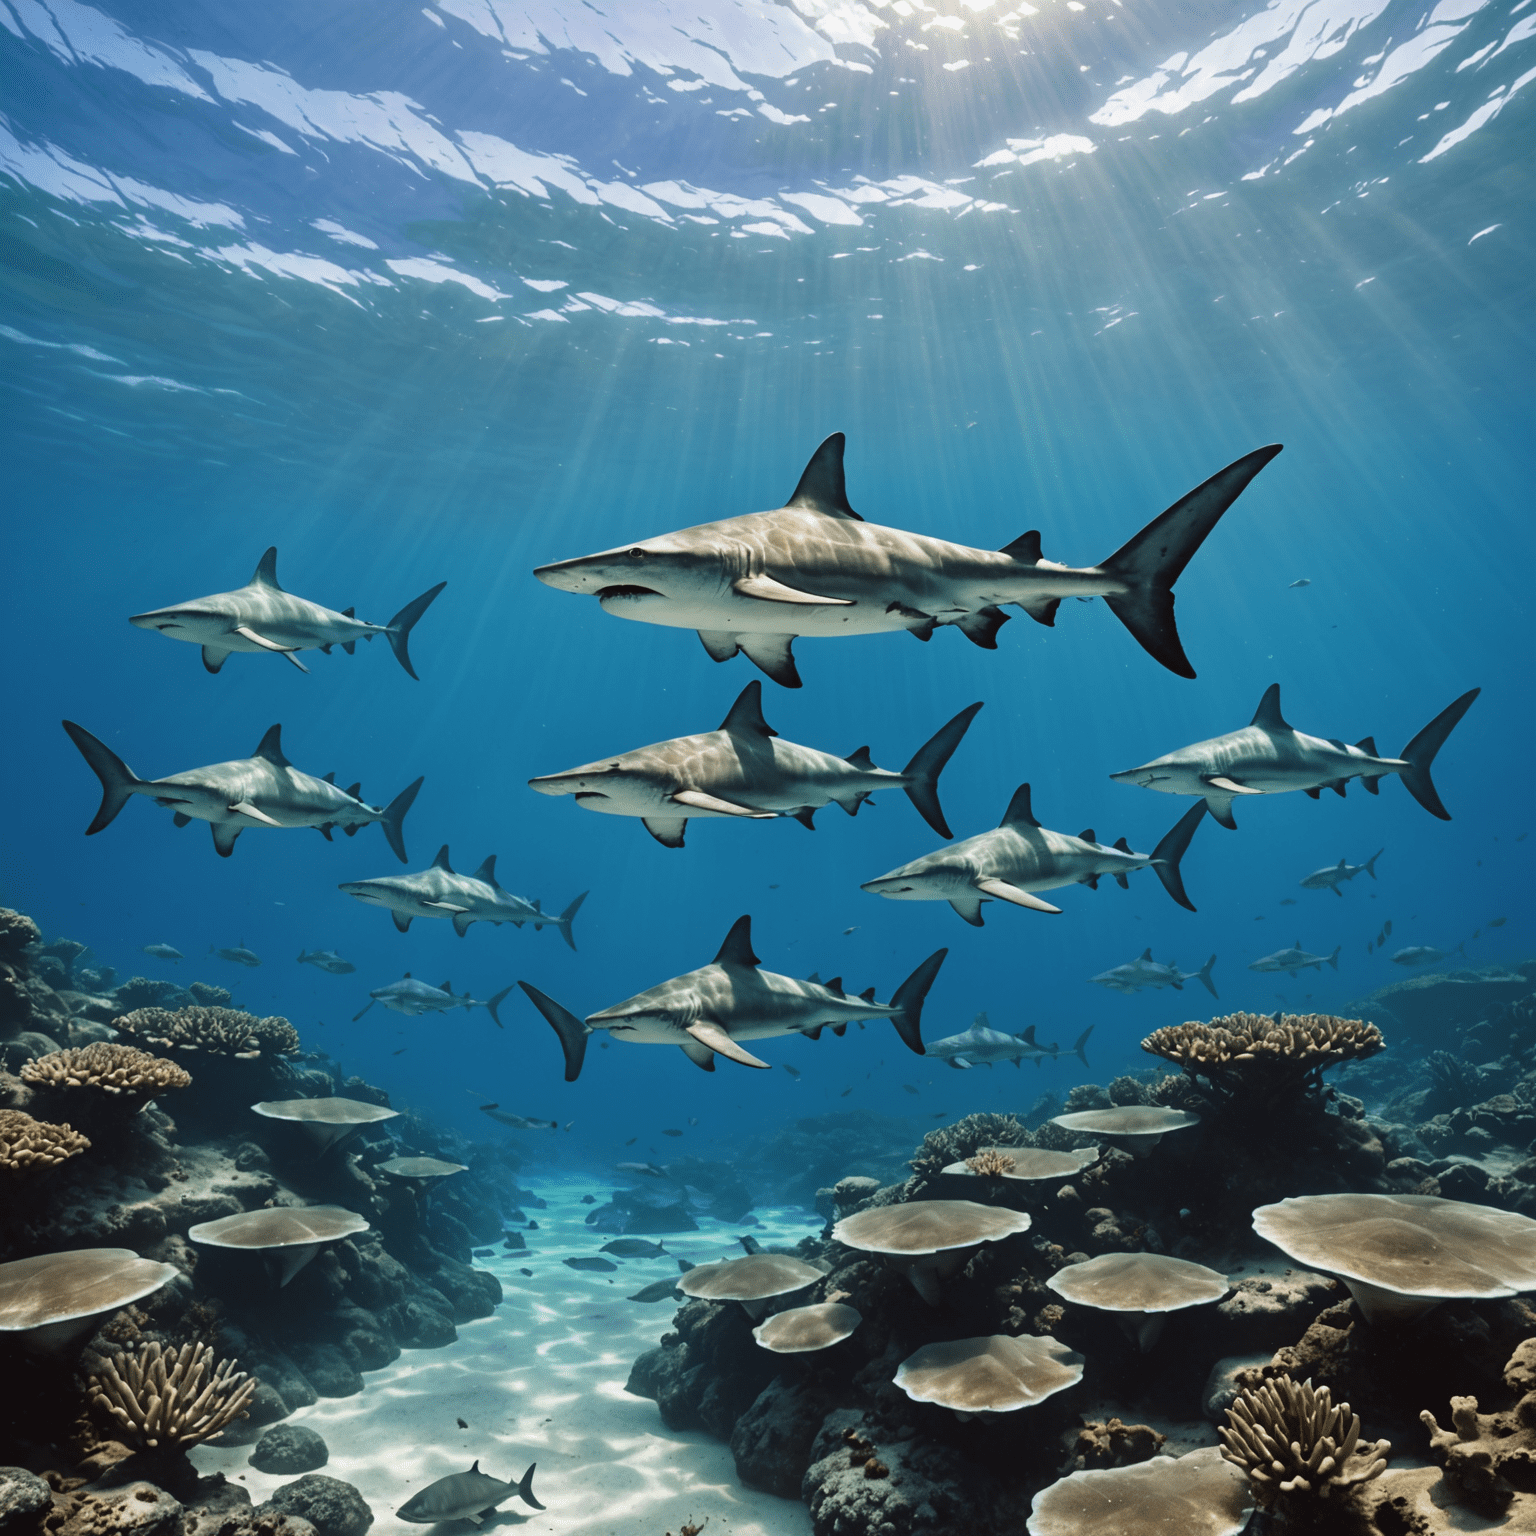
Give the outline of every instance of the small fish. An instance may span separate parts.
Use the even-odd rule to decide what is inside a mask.
[[[464,1429],[468,1429],[469,1427],[468,1423],[461,1418],[456,1418],[457,1428]]]
[[[1297,904],[1296,899],[1288,897],[1281,899],[1279,904],[1282,905],[1288,906]]]
[[[847,928],[843,931],[843,936],[848,936],[857,931],[859,925],[855,925],[855,926]]]
[[[566,1257],[562,1262],[567,1266],[580,1271],[607,1272],[613,1272],[619,1267],[610,1260],[595,1256]]]
[[[1490,928],[1498,928],[1504,926],[1507,921],[1506,917],[1501,916],[1488,921],[1486,926]]]
[[[527,1225],[528,1230],[537,1230],[539,1226],[538,1222],[535,1220],[530,1220]]]
[[[919,1089],[913,1085],[905,1083],[901,1085],[903,1090],[911,1094],[915,1095],[919,1093]]]
[[[397,1056],[406,1052],[410,1047],[402,1047],[392,1052],[391,1055]]]
[[[776,890],[780,888],[779,884],[774,883],[767,886],[771,890]],[[1517,841],[1520,839],[1516,839]]]
[[[663,1244],[635,1237],[621,1237],[602,1245],[600,1252],[613,1254],[622,1258],[656,1257],[667,1254]]]
[[[848,1097],[852,1093],[853,1089],[851,1086],[842,1091],[839,1097],[844,1098]]]
[[[534,1273],[531,1269],[525,1268],[519,1268],[518,1273],[525,1276],[531,1277]]]
[[[699,1119],[696,1117],[691,1117],[688,1122],[690,1127],[696,1127],[699,1123]]]
[[[430,1524],[465,1518],[478,1526],[483,1515],[515,1494],[536,1511],[545,1508],[533,1495],[532,1482],[535,1466],[530,1466],[519,1483],[502,1482],[480,1472],[477,1459],[468,1472],[450,1475],[435,1481],[408,1500],[397,1512],[397,1518],[413,1523]]]
[[[639,1137],[631,1137],[623,1144],[626,1146],[633,1146],[637,1141]]]
[[[180,961],[183,957],[182,953],[169,944],[163,943],[156,943],[142,947],[142,952],[151,956],[173,962]]]
[[[589,1205],[597,1203],[594,1196],[590,1194],[586,1194],[581,1197],[581,1201],[580,1203]]]
[[[1386,936],[1390,936],[1392,931],[1392,922],[1389,918],[1384,924],[1383,929],[1383,934]]]
[[[799,1081],[802,1076],[801,1072],[796,1068],[789,1064],[781,1064],[782,1068],[792,1080]]]
[[[296,962],[309,964],[330,974],[349,974],[355,972],[356,966],[343,958],[336,951],[307,951],[301,950]]]
[[[615,1165],[617,1171],[657,1178],[669,1177],[665,1169],[648,1162],[620,1162]]]
[[[935,1113],[932,1117],[936,1119],[942,1119],[947,1118],[949,1111],[941,1111]]]
[[[747,1255],[754,1255],[760,1253],[762,1249],[761,1245],[755,1238],[748,1234],[738,1236],[738,1241]]]
[[[479,1258],[486,1258],[495,1256],[494,1250],[487,1248],[478,1248],[472,1250],[472,1256]],[[467,1425],[461,1425],[461,1427],[467,1427]]]
[[[575,1121],[573,1120],[565,1123],[564,1127],[564,1131],[568,1133],[571,1131],[574,1125]]]
[[[684,1134],[682,1130],[673,1128],[667,1128],[662,1130],[661,1134],[672,1137],[680,1137]]]
[[[1290,583],[1288,589],[1304,588],[1309,586],[1313,583],[1310,578],[1301,578]]]
[[[480,1110],[498,1123],[520,1130],[558,1130],[558,1122],[527,1118],[499,1110],[499,1103],[494,1102],[479,1106]]]
[[[676,1282],[669,1279],[665,1279],[649,1284],[626,1299],[647,1304],[662,1301],[682,1294],[677,1290]]]
[[[1374,952],[1374,941],[1368,941],[1367,948],[1368,955]]]
[[[229,948],[218,948],[210,946],[209,952],[224,960],[252,968],[260,966],[262,962],[260,958],[244,946],[242,938],[238,946]]]

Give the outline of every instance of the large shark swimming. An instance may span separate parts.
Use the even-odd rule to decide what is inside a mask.
[[[1447,706],[1404,747],[1400,758],[1380,758],[1371,736],[1351,746],[1338,739],[1322,739],[1294,730],[1281,715],[1279,683],[1272,684],[1265,692],[1249,726],[1176,750],[1140,767],[1111,774],[1112,780],[1170,794],[1202,796],[1213,817],[1228,830],[1237,828],[1232,808],[1235,797],[1301,790],[1315,800],[1326,787],[1344,796],[1348,779],[1360,777],[1368,793],[1377,794],[1381,777],[1396,773],[1413,796],[1431,815],[1450,821],[1429,773],[1437,752],[1481,692],[1475,687]]]
[[[930,826],[943,837],[951,837],[937,797],[938,777],[982,704],[969,705],[939,730],[898,773],[876,768],[865,746],[843,758],[784,740],[763,719],[760,682],[754,680],[743,690],[717,731],[674,739],[625,752],[564,772],[530,779],[530,787],[546,795],[574,795],[577,804],[589,810],[641,818],[646,829],[664,846],[682,848],[688,819],[698,816],[748,818],[791,817],[814,831],[814,811],[835,802],[851,817],[876,790],[901,787]]]
[[[406,673],[416,679],[408,648],[410,631],[447,584],[441,582],[402,608],[386,626],[357,619],[352,608],[338,612],[285,591],[278,582],[276,569],[277,551],[274,546],[265,552],[247,586],[132,616],[130,624],[201,646],[204,669],[218,674],[231,652],[281,654],[303,673],[309,671],[295,653],[314,648],[328,654],[336,646],[353,655],[356,642],[384,635]]]
[[[788,688],[802,685],[790,647],[796,637],[834,637],[906,630],[925,642],[939,626],[953,625],[977,645],[994,650],[1005,604],[1020,607],[1040,624],[1053,625],[1062,599],[1102,597],[1144,650],[1180,677],[1195,677],[1175,628],[1173,584],[1225,511],[1281,449],[1277,444],[1248,453],[1187,494],[1097,566],[1074,568],[1043,559],[1040,533],[1029,531],[1000,550],[982,550],[867,522],[848,505],[844,471],[844,433],[834,433],[819,446],[785,506],[679,530],[599,553],[544,565],[533,573],[549,586],[594,597],[612,615],[696,631],[710,657],[721,662],[743,651],[767,675]]]
[[[134,795],[142,795],[171,810],[178,828],[195,819],[210,823],[215,849],[221,857],[229,857],[240,834],[248,828],[315,828],[330,841],[332,829],[338,827],[350,836],[369,823],[378,823],[401,863],[409,861],[403,839],[403,820],[424,781],[419,777],[384,808],[370,806],[334,783],[334,775],[318,778],[296,769],[282,752],[280,724],[268,729],[250,758],[204,766],[154,780],[141,780],[109,747],[79,725],[64,720],[64,728],[102,784],[103,800],[85,835],[95,835],[111,823]]]
[[[1109,876],[1126,889],[1129,874],[1151,867],[1174,901],[1191,911],[1195,910],[1184,889],[1179,864],[1205,811],[1202,805],[1185,814],[1149,855],[1134,853],[1122,837],[1112,847],[1099,844],[1092,828],[1075,837],[1043,828],[1032,813],[1030,785],[1024,784],[1017,789],[998,828],[918,859],[862,884],[862,890],[896,900],[928,901],[947,900],[956,913],[972,926],[983,926],[981,907],[985,901],[1000,900],[1044,913],[1058,914],[1062,911],[1034,893],[1082,883],[1095,890],[1100,876]]]
[[[558,1035],[565,1059],[565,1081],[577,1080],[591,1034],[606,1031],[615,1041],[677,1045],[697,1067],[713,1072],[717,1054],[746,1066],[768,1070],[770,1065],[748,1052],[740,1042],[799,1033],[816,1040],[825,1026],[840,1036],[851,1021],[888,1019],[909,1049],[924,1055],[920,1027],[923,1002],[948,952],[942,948],[924,960],[902,984],[889,1004],[876,1003],[871,995],[850,998],[837,983],[804,981],[765,971],[751,946],[751,916],[742,916],[733,925],[712,962],[581,1019],[526,981],[517,983]]]

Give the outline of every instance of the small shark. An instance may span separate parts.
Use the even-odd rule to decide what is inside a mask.
[[[309,964],[330,974],[349,974],[355,972],[356,966],[343,958],[337,952],[319,950],[311,952],[301,950],[296,962]]]
[[[173,962],[180,961],[184,956],[171,945],[164,943],[157,943],[142,947],[142,952],[157,958]]]
[[[820,984],[763,971],[751,945],[750,915],[736,920],[712,963],[581,1019],[526,982],[517,983],[558,1035],[565,1058],[565,1081],[577,1080],[590,1034],[604,1030],[620,1041],[678,1045],[695,1065],[713,1072],[717,1053],[746,1066],[767,1070],[770,1066],[747,1051],[740,1042],[799,1033],[817,1040],[825,1026],[840,1036],[852,1020],[890,1019],[904,1043],[917,1054],[924,1054],[920,1028],[922,1003],[948,951],[943,948],[927,958],[904,982],[889,1005],[845,994],[839,981]]]
[[[502,1028],[497,1009],[512,988],[508,986],[484,1004],[466,994],[454,996],[449,980],[437,987],[415,980],[408,971],[402,979],[369,992],[371,1002],[352,1018],[354,1023],[358,1020],[377,1002],[391,1010],[412,1017],[459,1008],[486,1007],[498,1027]]]
[[[1220,999],[1210,976],[1217,957],[1213,954],[1199,971],[1182,973],[1175,962],[1161,963],[1154,961],[1149,946],[1137,959],[1090,978],[1090,982],[1127,995],[1133,995],[1145,989],[1160,989],[1166,986],[1181,992],[1184,981],[1195,980],[1201,982],[1214,998]]]
[[[575,951],[571,925],[588,893],[583,891],[559,916],[545,913],[537,900],[527,901],[504,890],[495,879],[496,855],[489,855],[473,875],[458,874],[451,867],[448,845],[442,846],[429,869],[406,875],[340,883],[339,889],[361,901],[389,909],[398,932],[406,932],[415,918],[451,918],[456,933],[463,938],[472,924],[483,921],[498,925],[507,922],[519,928],[529,922],[538,930],[548,925],[558,928],[568,945]]]
[[[1249,453],[1186,495],[1098,566],[1077,569],[1042,559],[1040,534],[1033,530],[994,552],[865,522],[848,504],[843,463],[845,434],[835,432],[818,447],[784,507],[684,529],[611,550],[539,567],[534,576],[557,589],[593,596],[610,614],[665,626],[696,629],[709,656],[721,662],[740,652],[786,688],[802,686],[790,647],[797,636],[830,637],[907,630],[926,642],[938,626],[954,625],[976,645],[995,650],[997,630],[1008,620],[1000,605],[1017,605],[1042,625],[1052,625],[1063,598],[1101,596],[1148,654],[1177,675],[1194,677],[1175,628],[1173,584],[1225,511],[1281,449],[1277,444]]]
[[[532,1481],[537,1464],[531,1465],[519,1483],[503,1482],[480,1472],[477,1459],[468,1472],[449,1475],[435,1481],[409,1499],[397,1512],[397,1518],[411,1523],[432,1524],[463,1518],[479,1526],[482,1516],[515,1495],[536,1511],[546,1508],[533,1496]]]
[[[899,774],[875,767],[866,745],[844,758],[784,740],[763,719],[760,682],[755,680],[744,689],[717,731],[664,741],[560,773],[529,779],[529,787],[548,795],[575,794],[577,804],[589,810],[642,818],[646,830],[666,847],[681,848],[690,816],[754,818],[791,817],[813,831],[815,811],[835,802],[852,817],[875,790],[900,786],[936,833],[951,837],[937,797],[938,777],[982,704],[973,704],[952,719],[924,745]]]
[[[1393,963],[1409,967],[1425,964],[1433,964],[1450,958],[1451,954],[1464,954],[1464,942],[1450,952],[1443,952],[1431,946],[1413,946],[1402,949],[1390,957]]]
[[[1337,971],[1341,946],[1336,946],[1332,954],[1327,956],[1308,953],[1302,948],[1298,940],[1293,947],[1275,952],[1251,963],[1247,968],[1259,972],[1287,972],[1294,978],[1298,976],[1300,969],[1309,967],[1321,970],[1324,962]]]
[[[1099,845],[1092,828],[1075,837],[1044,829],[1032,814],[1029,784],[1017,789],[998,828],[928,855],[863,884],[862,890],[897,900],[947,900],[958,915],[973,926],[983,926],[982,902],[998,899],[1044,913],[1059,914],[1061,910],[1032,893],[1081,882],[1096,890],[1099,876],[1110,875],[1125,889],[1128,874],[1151,867],[1177,904],[1195,911],[1184,890],[1179,865],[1204,812],[1202,805],[1192,809],[1164,837],[1151,855],[1134,853],[1122,837],[1112,846]]]
[[[1349,865],[1343,856],[1336,866],[1326,866],[1311,873],[1299,882],[1301,887],[1314,890],[1329,889],[1336,895],[1342,897],[1341,884],[1354,878],[1361,872],[1369,874],[1373,880],[1377,878],[1374,867],[1377,860],[1385,850],[1381,849],[1369,859],[1360,865]]]
[[[480,1111],[496,1122],[518,1130],[558,1130],[558,1122],[527,1118],[500,1110],[499,1104],[493,1102],[479,1106]]]
[[[217,948],[211,945],[208,952],[224,960],[251,968],[259,967],[262,963],[261,959],[253,952],[244,946],[243,937],[237,947]]]
[[[1281,716],[1279,683],[1267,688],[1248,727],[1177,750],[1137,768],[1111,774],[1111,780],[1171,794],[1203,796],[1214,818],[1227,829],[1236,829],[1232,808],[1233,797],[1301,790],[1315,800],[1326,787],[1343,797],[1348,779],[1360,777],[1368,793],[1377,794],[1380,778],[1395,773],[1422,807],[1442,820],[1451,820],[1431,779],[1431,767],[1438,750],[1481,692],[1475,687],[1446,707],[1408,743],[1399,759],[1379,757],[1372,736],[1350,747],[1341,740],[1316,738],[1294,730]]]
[[[155,780],[141,780],[101,741],[71,721],[63,721],[64,728],[102,784],[103,801],[85,835],[96,835],[113,821],[134,794],[147,796],[160,806],[174,809],[173,823],[180,828],[194,819],[210,822],[216,852],[222,857],[230,857],[239,834],[247,828],[316,828],[330,841],[332,828],[339,827],[350,836],[369,822],[378,822],[400,862],[407,862],[402,823],[424,780],[419,777],[384,808],[370,806],[335,784],[333,774],[320,779],[296,769],[282,753],[280,724],[268,729],[251,758],[201,767]]]
[[[404,607],[385,627],[356,619],[352,608],[340,613],[287,592],[279,585],[276,570],[277,551],[274,546],[264,553],[249,583],[244,587],[130,617],[131,625],[201,645],[203,665],[209,673],[218,673],[232,651],[281,654],[302,672],[309,671],[294,653],[313,648],[329,654],[334,644],[353,655],[356,641],[385,635],[404,670],[416,679],[407,647],[411,630],[447,583],[440,583]]]
[[[1032,1059],[1038,1067],[1046,1057],[1055,1061],[1061,1053],[1059,1045],[1040,1046],[1035,1039],[1035,1025],[1031,1025],[1020,1035],[1016,1036],[991,1028],[986,1012],[978,1014],[965,1032],[927,1044],[927,1054],[945,1061],[953,1068],[967,1069],[976,1065],[992,1066],[998,1062],[1011,1061],[1017,1069],[1023,1059]],[[1071,1050],[1087,1065],[1085,1046],[1094,1026],[1088,1026]]]

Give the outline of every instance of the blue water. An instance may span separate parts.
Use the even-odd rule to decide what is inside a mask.
[[[6,451],[4,836],[0,896],[120,970],[223,983],[395,1097],[479,1135],[478,1101],[576,1123],[562,1155],[602,1165],[632,1136],[697,1118],[694,1145],[729,1157],[734,1139],[791,1117],[859,1106],[914,1117],[1027,1107],[1037,1093],[1147,1065],[1137,1043],[1155,1026],[1235,1008],[1333,1010],[1404,974],[1367,941],[1456,947],[1480,965],[1530,954],[1531,606],[1531,2],[1344,0],[1332,5],[783,5],[702,0],[690,7],[497,0],[311,6],[0,0],[0,368]],[[866,518],[990,548],[1038,527],[1048,559],[1091,564],[1225,462],[1270,441],[1287,445],[1212,534],[1176,587],[1192,683],[1151,662],[1102,604],[1065,603],[1053,631],[1016,612],[992,654],[953,632],[798,644],[803,690],[764,685],[766,719],[789,739],[898,766],[959,707],[987,701],[941,784],[958,835],[990,828],[1021,781],[1046,825],[1151,847],[1186,805],[1109,782],[1107,774],[1245,723],[1271,681],[1298,728],[1397,749],[1457,694],[1485,690],[1434,767],[1452,823],[1430,819],[1401,787],[1239,805],[1237,834],[1203,823],[1183,867],[1198,915],[1176,908],[1150,876],[1059,893],[1060,918],[991,905],[975,931],[941,905],[884,903],[857,887],[938,841],[898,793],[850,821],[832,806],[817,827],[693,821],[685,851],[525,788],[527,778],[717,723],[755,671],[744,657],[715,666],[690,633],[623,622],[531,578],[534,565],[784,501],[818,441],[846,431],[849,498]],[[767,967],[891,991],[931,949],[951,947],[923,1021],[933,1039],[988,1011],[993,1025],[1068,1044],[1091,1024],[1090,1061],[961,1074],[908,1054],[888,1028],[761,1046],[801,1072],[697,1071],[675,1051],[614,1045],[567,1086],[554,1034],[515,993],[497,1030],[484,1013],[350,1021],[371,989],[408,971],[486,996],[523,977],[583,1015],[708,960],[743,911]],[[417,923],[405,937],[335,885],[399,869],[381,837],[248,832],[229,861],[144,799],[87,842],[99,788],[58,724],[82,722],[146,777],[246,755],[275,721],[293,762],[384,800],[426,775],[405,829],[414,869],[446,842],[462,870],[497,852],[502,883],[557,909],[588,888],[573,954],[554,932]],[[435,581],[449,584],[412,639],[419,684],[378,644],[305,661],[236,655],[212,678],[192,648],[128,627],[128,614],[242,584],[270,544],[289,589],[380,622]],[[1191,970],[1214,952],[1220,1009],[1199,989],[1119,997],[1086,981],[1146,948]],[[1297,888],[1307,871],[1386,848],[1378,870],[1334,895]],[[1246,968],[1292,940],[1341,964],[1293,981]],[[359,968],[338,978],[293,963],[308,948],[335,947]],[[266,962],[247,973],[205,953],[242,940]],[[180,967],[138,953],[158,941],[185,952]]]

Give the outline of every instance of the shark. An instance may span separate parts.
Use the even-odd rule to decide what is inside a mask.
[[[1127,995],[1133,995],[1145,989],[1160,989],[1166,986],[1181,992],[1185,981],[1197,980],[1219,1001],[1211,975],[1217,957],[1213,954],[1199,971],[1185,973],[1179,970],[1176,962],[1160,963],[1153,960],[1151,948],[1147,947],[1137,959],[1089,978],[1090,982]]]
[[[546,1508],[533,1496],[532,1481],[536,1465],[530,1465],[520,1482],[503,1482],[481,1472],[477,1459],[468,1472],[452,1474],[436,1480],[410,1498],[397,1512],[397,1518],[411,1523],[434,1524],[462,1518],[478,1526],[483,1516],[516,1494],[535,1511]]]
[[[334,951],[317,950],[313,952],[301,950],[296,962],[311,965],[330,974],[349,974],[355,972],[356,966],[342,957]]]
[[[667,740],[562,772],[530,779],[529,787],[548,795],[574,795],[578,805],[588,810],[640,818],[651,836],[668,848],[682,848],[688,819],[693,817],[792,818],[814,831],[814,812],[834,802],[852,817],[876,790],[901,787],[928,824],[942,837],[952,837],[938,800],[938,777],[982,705],[970,704],[937,732],[898,774],[875,766],[865,745],[843,758],[786,740],[768,725],[763,714],[759,680],[746,685],[717,731]]]
[[[457,995],[452,993],[451,982],[446,980],[437,988],[420,981],[407,972],[402,979],[370,991],[370,1002],[352,1018],[357,1022],[376,1003],[409,1017],[461,1008],[485,1007],[498,1027],[502,1027],[498,1012],[499,1005],[513,989],[509,986],[484,1003],[474,999],[468,993]]]
[[[129,621],[134,626],[200,645],[205,670],[217,675],[232,652],[277,654],[283,656],[303,673],[309,671],[295,653],[312,648],[328,655],[337,644],[349,655],[355,652],[356,642],[384,635],[407,675],[417,678],[407,649],[411,630],[447,584],[441,582],[405,606],[386,626],[357,619],[353,608],[338,612],[285,591],[277,579],[277,548],[271,547],[263,554],[250,581],[244,587],[132,616]]]
[[[209,945],[209,953],[229,962],[240,964],[248,968],[255,968],[261,966],[262,962],[259,956],[245,946],[242,938],[237,946],[221,948]]]
[[[1098,565],[1075,569],[1043,558],[1040,532],[1031,530],[999,550],[983,550],[864,521],[848,502],[844,469],[845,435],[838,431],[818,446],[785,506],[708,523],[537,568],[533,575],[551,587],[595,598],[606,613],[638,621],[696,630],[707,653],[719,663],[741,653],[786,688],[802,686],[792,650],[793,639],[905,631],[926,642],[940,626],[952,626],[981,648],[995,649],[1006,605],[1018,606],[1040,624],[1052,626],[1062,599],[1102,597],[1140,645],[1157,661],[1180,676],[1195,677],[1174,625],[1174,583],[1221,517],[1281,447],[1273,444],[1245,455],[1184,496]]]
[[[1135,853],[1122,837],[1113,846],[1100,845],[1092,828],[1075,837],[1043,828],[1032,813],[1030,784],[1017,788],[998,828],[936,851],[862,884],[861,889],[890,899],[919,901],[947,900],[955,912],[971,926],[983,926],[982,903],[996,899],[1043,913],[1060,914],[1061,910],[1034,893],[1080,883],[1096,890],[1100,876],[1112,876],[1122,888],[1128,888],[1128,874],[1151,867],[1172,898],[1187,910],[1195,910],[1184,889],[1179,864],[1205,811],[1197,805],[1168,832],[1150,855]]]
[[[951,1068],[966,1069],[978,1065],[994,1066],[997,1062],[1011,1061],[1017,1069],[1023,1059],[1032,1059],[1038,1067],[1047,1058],[1055,1061],[1062,1054],[1059,1045],[1041,1046],[1035,1039],[1036,1025],[1031,1025],[1019,1036],[992,1029],[986,1011],[977,1015],[968,1029],[959,1034],[928,1043],[927,1054],[947,1062]],[[1087,1067],[1086,1043],[1094,1027],[1090,1025],[1080,1036],[1071,1050]]]
[[[142,947],[142,952],[158,958],[178,963],[183,957],[182,953],[167,943],[156,943]]]
[[[922,962],[902,984],[889,1004],[877,1003],[870,995],[850,997],[837,981],[821,984],[764,971],[752,947],[750,914],[734,923],[712,962],[581,1019],[526,981],[517,983],[557,1034],[565,1058],[565,1081],[577,1080],[591,1034],[605,1031],[612,1039],[636,1043],[677,1045],[695,1066],[713,1072],[717,1055],[745,1066],[768,1071],[770,1065],[750,1053],[741,1042],[799,1033],[815,1040],[827,1026],[840,1036],[851,1021],[888,1019],[910,1050],[924,1054],[920,1028],[922,1005],[948,951],[941,948]]]
[[[1395,953],[1391,958],[1392,962],[1408,967],[1424,964],[1433,964],[1450,958],[1452,954],[1465,954],[1464,941],[1451,952],[1443,952],[1432,946],[1410,946]]]
[[[1342,897],[1341,884],[1354,878],[1361,872],[1367,873],[1374,881],[1376,877],[1374,865],[1385,849],[1381,849],[1362,864],[1350,866],[1342,856],[1336,866],[1326,866],[1311,873],[1298,883],[1304,888],[1316,890],[1329,889],[1337,896]]]
[[[529,922],[539,931],[545,926],[555,926],[574,951],[573,921],[589,892],[580,893],[559,915],[544,912],[537,899],[529,901],[505,891],[495,879],[496,854],[489,855],[473,875],[463,875],[452,870],[448,845],[444,844],[427,870],[410,874],[344,882],[338,888],[364,903],[388,908],[398,931],[405,933],[416,917],[450,919],[461,938],[475,922],[510,923],[519,928]]]
[[[210,823],[215,848],[220,857],[230,857],[240,834],[248,828],[316,828],[330,841],[332,828],[339,827],[350,836],[369,823],[378,823],[400,862],[408,862],[403,837],[403,820],[425,780],[419,777],[385,807],[372,807],[334,783],[334,774],[320,779],[296,769],[282,752],[280,724],[269,728],[250,758],[215,764],[152,780],[141,780],[109,747],[79,725],[66,720],[62,725],[100,781],[104,798],[85,835],[95,835],[111,823],[135,794],[145,796],[174,811],[173,822],[180,828],[195,819]]]
[[[1337,946],[1330,955],[1311,954],[1302,948],[1298,940],[1291,948],[1277,951],[1251,963],[1247,968],[1257,972],[1288,972],[1294,979],[1302,968],[1315,968],[1320,971],[1324,962],[1337,971],[1341,946]]]
[[[1251,721],[1247,727],[1176,750],[1145,765],[1109,775],[1113,781],[1171,794],[1201,796],[1220,825],[1235,831],[1234,798],[1299,790],[1316,800],[1325,787],[1344,797],[1349,779],[1359,777],[1369,794],[1379,793],[1379,779],[1395,773],[1422,807],[1441,820],[1451,820],[1431,778],[1434,757],[1482,690],[1476,687],[1454,700],[1409,741],[1399,758],[1381,758],[1370,735],[1355,744],[1309,736],[1290,727],[1281,714],[1279,683],[1267,688]]]

